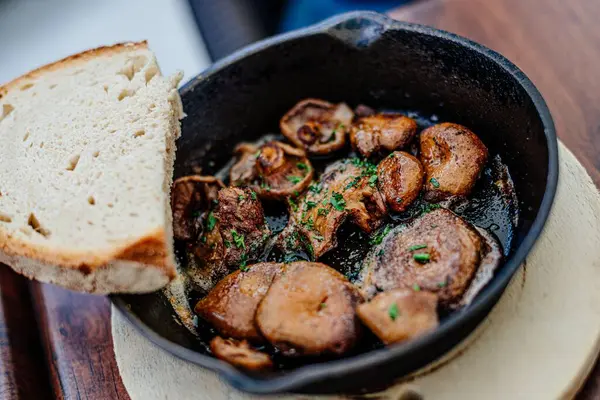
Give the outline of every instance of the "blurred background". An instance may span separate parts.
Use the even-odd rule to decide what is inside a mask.
[[[342,12],[357,10],[371,10],[383,12],[409,2],[409,0],[125,0],[84,1],[80,0],[0,0],[0,85],[34,68],[89,48],[126,41],[148,40],[152,49],[157,55],[163,73],[169,74],[177,70],[183,70],[185,74],[184,82],[205,69],[210,63],[223,57],[243,46],[268,36],[306,26]]]

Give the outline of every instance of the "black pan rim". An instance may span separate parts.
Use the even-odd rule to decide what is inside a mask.
[[[298,390],[307,385],[324,379],[340,377],[348,373],[376,367],[380,364],[403,357],[444,339],[446,335],[475,318],[478,313],[493,306],[529,253],[542,231],[551,210],[558,182],[559,169],[557,136],[549,109],[541,94],[528,77],[516,66],[502,55],[484,46],[456,34],[422,25],[394,20],[382,14],[366,11],[357,11],[338,15],[312,26],[263,40],[243,48],[216,63],[189,81],[180,89],[181,95],[193,90],[198,82],[210,78],[226,67],[260,51],[283,42],[317,34],[326,34],[339,25],[355,20],[365,20],[380,24],[384,30],[404,30],[451,41],[490,59],[511,75],[524,89],[531,99],[543,124],[548,151],[548,171],[546,188],[538,213],[522,243],[515,249],[502,268],[468,308],[461,312],[454,313],[435,331],[409,342],[371,351],[348,358],[317,364],[308,364],[275,378],[258,378],[250,376],[226,363],[210,356],[204,355],[174,343],[156,333],[132,312],[123,298],[118,295],[110,295],[111,302],[139,332],[156,345],[182,359],[216,372],[236,389],[257,394],[270,394]]]

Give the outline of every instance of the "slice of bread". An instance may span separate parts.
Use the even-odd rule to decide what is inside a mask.
[[[182,75],[166,78],[161,76],[155,57],[144,41],[99,48],[75,55],[33,71],[0,88],[0,261],[27,277],[90,293],[149,292],[166,285],[175,275],[175,262],[173,254],[170,197],[176,138],[180,135],[180,120],[183,114],[177,87]]]

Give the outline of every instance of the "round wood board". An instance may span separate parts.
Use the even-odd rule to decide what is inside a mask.
[[[372,395],[380,399],[399,399],[412,392],[426,399],[548,399],[573,397],[582,384],[593,365],[600,348],[600,291],[597,286],[600,281],[600,195],[585,170],[569,150],[560,144],[560,174],[557,194],[551,215],[543,233],[527,260],[491,313],[469,338],[442,359],[405,379],[384,392]],[[171,399],[252,399],[257,397],[243,394],[231,388],[215,374],[178,358],[155,346],[136,331],[114,308],[111,316],[115,355],[123,382],[132,400]],[[285,399],[318,397],[288,395],[279,397]]]

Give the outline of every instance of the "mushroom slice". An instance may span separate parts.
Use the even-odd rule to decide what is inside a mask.
[[[196,240],[202,231],[202,214],[210,209],[212,201],[216,200],[219,189],[225,187],[222,181],[212,176],[204,176],[192,175],[179,178],[173,182],[171,198],[173,219],[173,231],[175,239],[182,240]]]
[[[343,147],[345,143],[347,131],[350,127],[354,115],[352,111],[345,103],[333,104],[323,100],[309,98],[301,101],[283,116],[280,122],[280,128],[283,135],[298,147],[302,147],[312,154],[327,154]]]
[[[342,274],[323,264],[306,262],[295,262],[288,265],[285,273],[275,278],[266,295],[259,305],[256,315],[256,323],[265,338],[287,356],[329,354],[340,355],[352,348],[358,341],[360,333],[360,324],[355,314],[355,307],[363,301],[359,292]]]
[[[392,153],[380,162],[377,169],[378,183],[378,187],[389,208],[397,212],[402,212],[417,198],[423,185],[424,170],[419,160],[406,152],[397,151]]]
[[[362,322],[386,345],[400,342],[412,339],[436,328],[439,324],[437,312],[437,294],[425,291],[415,291],[411,289],[396,289],[378,294],[370,302],[361,304],[357,308],[357,313]]]
[[[233,339],[224,339],[219,336],[217,336],[210,341],[210,348],[213,354],[218,358],[238,367],[249,370],[264,370],[272,367],[273,363],[269,355],[252,348],[246,340],[240,341]]]
[[[454,197],[464,197],[469,195],[479,176],[488,157],[488,150],[478,137],[466,127],[451,123],[442,123],[431,127],[423,131],[420,136],[420,157],[426,172],[425,187],[425,198],[429,201],[439,201]]]
[[[347,217],[362,230],[370,232],[379,227],[386,214],[385,202],[377,189],[377,183],[376,166],[367,161],[353,158],[338,161],[330,165],[322,175],[319,183],[311,185],[306,193],[299,197],[297,202],[290,198],[290,227],[286,232],[299,233],[308,240],[309,250],[316,259],[337,245],[336,232]]]
[[[236,188],[229,187],[221,189],[218,193],[217,206],[206,216],[204,232],[199,241],[194,244],[193,255],[188,261],[188,273],[199,290],[208,290],[212,287],[231,270],[235,268],[246,269],[249,262],[258,258],[270,234],[270,230],[265,220],[264,211],[260,202],[249,188]]]
[[[399,226],[384,237],[379,245],[374,247],[368,257],[361,278],[363,291],[369,298],[378,291],[385,291],[397,288],[407,288],[415,290],[426,290],[437,294],[441,305],[454,308],[463,304],[463,298],[483,260],[488,259],[487,255],[493,246],[487,246],[486,239],[474,227],[447,209],[437,209],[422,216],[407,226]],[[495,263],[499,262],[499,258],[489,258]]]
[[[417,124],[415,120],[400,114],[392,113],[380,113],[359,118],[353,124],[350,130],[350,140],[354,149],[364,156],[369,157],[374,154],[383,150],[392,151],[403,148],[408,145],[413,138],[417,130]]]
[[[277,141],[270,141],[259,147],[247,144],[239,145],[236,149],[239,160],[230,170],[230,180],[234,186],[248,186],[255,190],[261,198],[282,200],[287,197],[296,196],[307,188],[314,175],[314,170],[304,151]]]
[[[275,276],[281,274],[284,264],[272,263],[258,263],[248,267],[246,272],[239,270],[230,274],[220,281],[205,297],[198,301],[195,307],[195,312],[214,327],[223,336],[239,339],[246,339],[257,344],[265,340],[255,327],[254,317],[259,303],[265,295]]]

